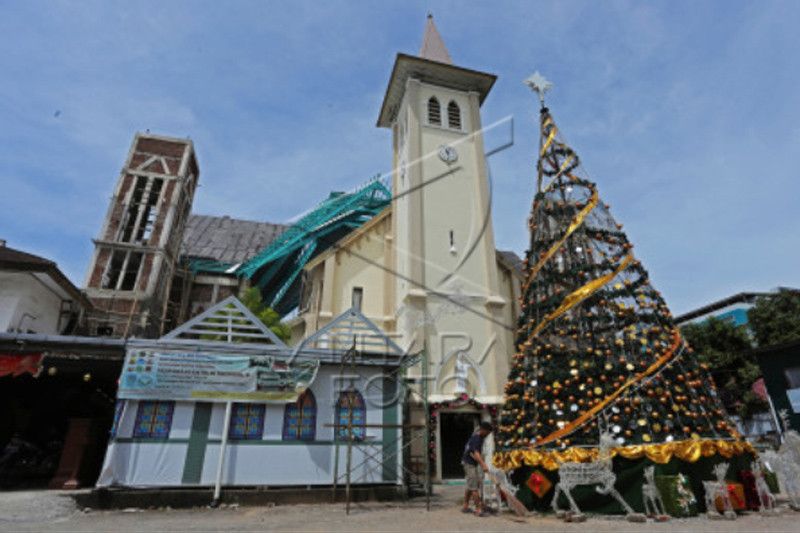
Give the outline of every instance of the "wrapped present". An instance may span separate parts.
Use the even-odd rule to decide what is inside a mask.
[[[749,470],[743,470],[738,473],[739,480],[743,486],[745,502],[745,507],[750,510],[757,511],[760,509],[760,501],[756,487],[756,482],[754,474]]]
[[[780,493],[780,489],[777,477],[775,473],[772,470],[764,469],[762,471],[766,483],[770,490],[773,495]]]
[[[744,490],[744,486],[740,483],[730,482],[727,485],[728,495],[732,506],[735,511],[741,511],[746,510],[746,502]],[[717,510],[721,513],[725,511],[725,505],[723,499],[720,497],[716,497],[715,502]]]
[[[697,502],[689,484],[688,480],[683,474],[678,475],[663,475],[655,476],[655,483],[663,500],[666,512],[670,515],[676,517],[689,517],[698,515]]]
[[[534,495],[541,499],[543,497],[549,492],[552,487],[552,483],[543,473],[538,470],[534,470],[531,474],[526,483],[528,487]]]

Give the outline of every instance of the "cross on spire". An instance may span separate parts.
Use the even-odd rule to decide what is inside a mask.
[[[448,64],[453,64],[452,60],[442,39],[434,23],[432,14],[428,12],[425,31],[419,56],[425,59]]]

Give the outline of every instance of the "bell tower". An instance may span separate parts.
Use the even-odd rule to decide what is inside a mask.
[[[485,155],[480,108],[496,79],[495,75],[455,65],[433,21],[429,14],[419,57],[401,53],[397,55],[378,120],[378,126],[392,129],[393,136],[393,235],[395,250],[398,331],[405,345],[413,341],[415,350],[425,349],[428,356],[432,400],[464,393],[490,403],[502,402],[503,391],[498,389],[505,377],[511,352],[504,307],[515,304],[501,294],[490,206],[491,198]]]
[[[94,307],[87,320],[91,335],[156,337],[161,335],[167,314],[167,305],[181,245],[182,236],[191,208],[199,174],[193,144],[190,140],[139,133],[134,139],[114,192],[99,236],[94,240],[95,250],[88,270],[85,289]]]

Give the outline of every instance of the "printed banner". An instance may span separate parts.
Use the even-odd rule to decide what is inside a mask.
[[[193,353],[170,353],[145,350],[128,350],[119,383],[118,398],[125,399],[190,400],[282,403],[294,401],[313,383],[320,362],[297,362],[290,364],[270,356],[216,355]]]
[[[15,354],[0,354],[0,377],[10,375],[13,377],[18,377],[27,373],[37,378],[42,368],[42,362],[43,356],[40,354],[27,354],[23,355]]]

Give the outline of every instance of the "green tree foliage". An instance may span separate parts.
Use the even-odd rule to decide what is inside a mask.
[[[780,289],[779,292],[758,298],[754,306],[748,313],[748,322],[758,347],[764,347],[800,339],[800,291],[788,289]]]
[[[681,330],[685,338],[694,349],[701,361],[710,365],[712,375],[722,395],[725,404],[743,418],[749,418],[752,414],[766,410],[768,405],[752,392],[751,385],[760,375],[760,369],[750,353],[752,346],[750,336],[745,326],[736,325],[730,320],[712,317],[702,322],[684,325]]]
[[[274,333],[285,342],[289,340],[291,335],[291,331],[287,325],[281,322],[281,317],[277,312],[263,303],[261,293],[257,287],[251,287],[244,291],[240,297],[243,304],[252,312]]]

